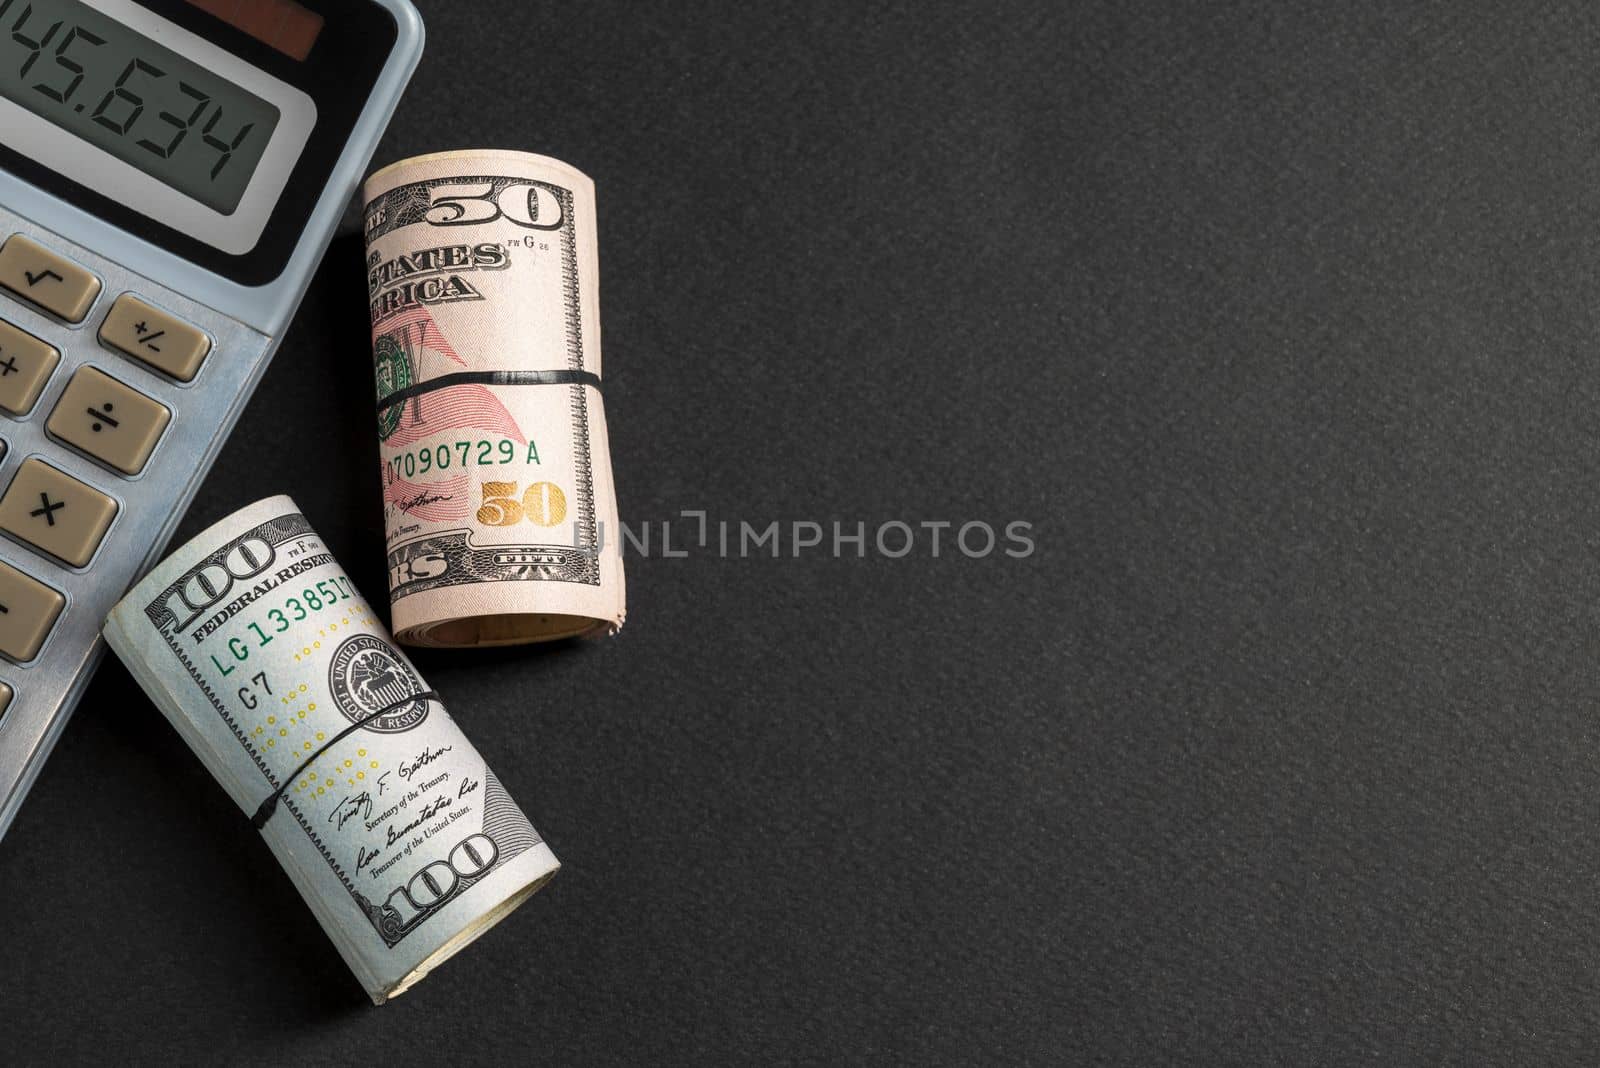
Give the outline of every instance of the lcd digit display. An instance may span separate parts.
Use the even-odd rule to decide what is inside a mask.
[[[278,107],[78,0],[0,0],[0,96],[223,215],[236,211],[281,118]]]

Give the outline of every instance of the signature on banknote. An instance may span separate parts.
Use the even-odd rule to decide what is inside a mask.
[[[399,510],[409,512],[427,505],[452,500],[454,495],[440,495],[424,493],[419,493],[411,497],[404,498],[393,503]]]

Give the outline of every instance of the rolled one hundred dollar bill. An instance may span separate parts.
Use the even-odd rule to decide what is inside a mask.
[[[290,498],[279,496],[258,502],[213,525],[162,563],[113,609],[104,632],[111,647],[201,761],[257,828],[375,1005],[398,995],[510,913],[558,871],[557,859],[385,629]]]
[[[417,157],[380,170],[365,183],[367,263],[393,628],[400,641],[421,646],[458,647],[509,645],[615,632],[625,620],[625,589],[609,443],[602,397],[596,215],[593,182],[558,160],[516,151],[462,151]]]

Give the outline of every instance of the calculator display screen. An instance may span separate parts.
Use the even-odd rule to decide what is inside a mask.
[[[222,215],[236,210],[280,120],[280,110],[273,104],[78,0],[0,0],[0,95]]]
[[[392,0],[0,0],[0,205],[12,194],[57,230],[85,227],[83,243],[115,246],[129,238],[242,286],[259,288],[280,279],[314,235],[312,225],[331,209],[331,183],[351,183],[362,162],[349,154],[354,138],[367,138],[366,124],[385,121],[410,67],[391,66],[404,39],[408,59],[421,48],[421,29],[410,7]]]

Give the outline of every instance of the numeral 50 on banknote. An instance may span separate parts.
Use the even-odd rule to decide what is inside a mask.
[[[518,483],[490,481],[482,485],[482,505],[475,515],[479,523],[500,527],[513,526],[525,520],[537,526],[556,526],[565,519],[567,512],[566,494],[553,482],[543,481],[530,484],[518,499],[517,494]]]

